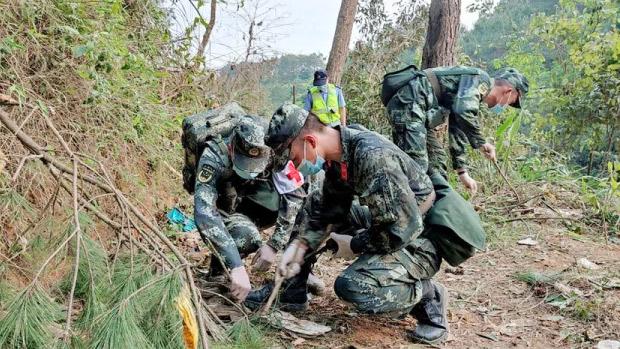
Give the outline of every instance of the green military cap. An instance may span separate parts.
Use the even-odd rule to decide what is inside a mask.
[[[232,161],[235,167],[241,170],[249,172],[258,173],[263,172],[270,162],[271,150],[264,142],[265,136],[265,127],[256,118],[247,116],[242,118],[238,125],[234,129],[231,140],[232,152]]]
[[[281,171],[289,160],[290,150],[289,146],[292,142],[299,134],[305,123],[308,116],[308,112],[299,106],[290,103],[286,103],[277,109],[271,118],[265,140],[266,145],[273,149],[274,155],[274,170]]]
[[[515,89],[520,93],[515,103],[511,104],[511,106],[517,108],[521,108],[521,103],[524,98],[528,92],[529,88],[529,84],[527,78],[516,69],[512,68],[506,68],[496,74],[495,79],[498,80],[504,80],[508,82],[515,87]]]

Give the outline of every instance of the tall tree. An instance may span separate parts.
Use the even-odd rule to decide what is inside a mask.
[[[427,34],[422,57],[422,69],[439,66],[454,65],[456,60],[454,55],[458,37],[460,18],[461,0],[432,0],[430,6],[428,27]]]
[[[339,84],[342,75],[348,52],[348,47],[351,36],[353,24],[355,19],[355,15],[357,10],[358,0],[342,0],[339,12],[337,25],[326,69],[328,73],[330,82],[335,84]]]

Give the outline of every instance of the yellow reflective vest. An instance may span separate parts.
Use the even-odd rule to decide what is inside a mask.
[[[335,84],[327,84],[328,89],[327,98],[327,103],[323,98],[320,87],[314,86],[309,89],[312,99],[312,103],[311,112],[316,115],[323,124],[330,125],[336,123],[340,123],[340,117],[337,92]]]

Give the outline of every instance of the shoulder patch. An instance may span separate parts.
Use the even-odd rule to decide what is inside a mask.
[[[213,179],[214,171],[213,167],[206,165],[204,165],[200,171],[197,177],[197,181],[200,183],[208,183]]]

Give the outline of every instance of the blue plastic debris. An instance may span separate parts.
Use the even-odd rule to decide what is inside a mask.
[[[188,217],[179,209],[175,207],[170,211],[168,212],[166,216],[171,223],[176,225],[180,225],[183,232],[188,232],[196,229],[196,225],[193,219]]]

